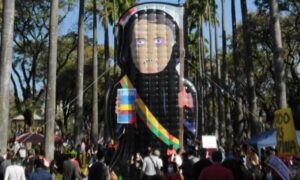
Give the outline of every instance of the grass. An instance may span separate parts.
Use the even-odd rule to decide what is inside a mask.
[[[58,173],[55,175],[55,180],[62,180],[62,174]]]

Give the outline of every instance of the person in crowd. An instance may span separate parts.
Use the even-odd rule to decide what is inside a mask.
[[[298,157],[293,157],[293,165],[294,166],[290,167],[291,173],[291,179],[295,180],[299,180],[300,178],[300,158]]]
[[[252,174],[251,173],[247,167],[247,159],[245,155],[241,155],[240,158],[240,167],[241,173],[240,178],[243,180],[252,180],[253,178]]]
[[[192,168],[195,163],[199,161],[199,158],[196,157],[195,152],[193,149],[190,149],[186,152],[188,153],[183,154],[183,162],[181,167],[182,169],[182,173],[185,179],[188,180],[192,180],[193,178],[193,168]]]
[[[133,180],[137,179],[141,176],[143,164],[143,158],[140,154],[139,152],[136,153],[131,157],[130,168],[131,173],[130,171],[130,173]]]
[[[77,154],[78,153],[74,150],[72,150],[69,154],[70,158],[64,162],[63,167],[63,180],[76,180],[74,179],[82,180],[82,178],[80,172],[80,167],[78,161],[76,160]]]
[[[12,164],[10,165],[6,168],[5,173],[4,180],[26,180],[25,174],[25,170],[24,169],[20,164],[20,163],[19,159],[15,156],[14,156],[11,161]]]
[[[207,167],[201,172],[199,177],[198,180],[233,180],[234,178],[234,177],[231,171],[221,165],[223,157],[222,156],[222,152],[217,150],[218,151],[213,151],[211,159],[213,162],[213,164]]]
[[[210,160],[206,158],[206,156],[207,152],[205,148],[200,148],[202,149],[199,149],[200,160],[194,164],[192,168],[193,170],[193,179],[196,180],[197,180],[202,170],[208,166],[210,166],[212,164]]]
[[[106,163],[109,164],[113,155],[116,151],[118,147],[118,144],[112,139],[110,139],[108,144],[107,145],[106,150],[107,148],[107,154]]]
[[[93,163],[89,170],[88,179],[89,180],[108,180],[110,176],[109,175],[109,168],[105,163],[104,158],[105,160],[105,152],[103,150],[99,150],[97,153],[97,158],[96,162]]]
[[[157,156],[152,153],[151,148],[148,148],[148,155],[144,158],[142,170],[143,174],[142,178],[144,179],[142,180],[155,180],[159,178],[157,175],[156,170],[157,169],[159,169],[163,166],[160,166],[162,161]]]
[[[13,146],[14,154],[15,156],[17,154],[21,146],[21,144],[17,141],[15,141]]]
[[[263,168],[262,173],[263,171],[262,177],[263,179],[272,180],[277,180],[281,179],[278,173],[272,168],[268,165],[269,158],[272,156],[276,156],[276,152],[274,148],[272,147],[268,147],[265,152],[266,156],[266,158],[263,164]]]
[[[168,148],[166,153],[168,161],[170,162],[172,157],[173,157],[174,154],[175,156],[176,152],[176,151],[173,147],[173,145],[170,145]]]
[[[2,158],[4,159],[1,160],[0,169],[0,180],[3,180],[4,178],[6,168],[11,165],[11,160],[13,156],[13,152],[12,151],[8,151],[6,155],[6,160],[3,156]]]
[[[247,149],[246,158],[247,156],[247,166],[251,172],[253,177],[256,179],[260,179],[260,174],[261,176],[260,169],[260,161],[258,156],[255,150],[252,146],[248,146]]]
[[[157,163],[158,169],[161,169],[163,166],[163,162],[160,156],[160,152],[159,149],[155,149],[153,153],[154,155],[155,156],[156,156],[158,160],[158,165]]]
[[[183,150],[180,148],[179,147],[176,151],[176,152],[171,159],[171,161],[176,163],[179,170],[180,171],[181,171],[181,167],[183,162],[182,156],[183,154]]]
[[[26,177],[29,176],[27,175],[34,171],[34,164],[36,157],[35,151],[32,149],[30,150],[29,150],[27,155],[23,161],[23,165],[25,168],[25,173]]]
[[[3,157],[2,152],[0,148],[0,164],[5,160],[4,155]]]
[[[244,178],[242,178],[241,163],[239,158],[236,158],[234,149],[230,149],[229,151],[228,149],[228,153],[225,153],[225,158],[222,164],[225,167],[229,169],[233,173],[234,177],[235,180],[239,180]]]
[[[1,153],[1,148],[0,150],[0,180],[3,180],[4,178],[4,174],[3,169],[1,164],[2,164],[3,161],[4,163],[5,158],[3,157]]]
[[[35,171],[29,174],[28,176],[28,180],[53,180],[52,175],[47,171],[45,166],[44,165],[44,159],[41,157],[37,157],[39,158],[36,158],[34,163],[35,167]]]
[[[82,164],[80,157],[81,151],[81,145],[79,144],[77,144],[75,149],[73,149],[70,151],[75,150],[76,151],[76,155],[75,159],[76,159],[79,165],[80,168]]]
[[[50,163],[50,174],[52,175],[52,179],[55,180],[55,176],[57,172],[58,168],[56,161],[57,160],[52,160]]]
[[[86,146],[87,148],[85,138],[82,138],[81,144],[80,147],[80,157],[79,155],[80,159],[81,167],[85,167],[86,165]]]
[[[170,162],[168,165],[167,171],[164,175],[164,178],[162,179],[167,180],[180,180],[187,179],[181,174],[183,173],[180,173],[179,169],[176,163],[174,162]]]

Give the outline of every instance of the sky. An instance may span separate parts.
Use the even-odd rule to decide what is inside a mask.
[[[61,26],[59,27],[59,31],[60,35],[65,34],[70,31],[77,31],[78,13],[78,7],[75,7],[72,12],[70,12]],[[226,32],[227,36],[232,33],[231,22],[231,1],[229,0],[225,0],[225,14],[230,14],[225,16],[226,26]],[[98,22],[98,43],[103,45],[104,41],[104,33],[103,28],[100,24],[100,22]],[[178,4],[178,0],[136,0],[136,3],[151,2],[164,2]],[[240,0],[236,0],[236,14],[237,22],[240,23],[241,19]],[[247,4],[248,10],[249,12],[257,10],[254,4],[254,0],[247,0]],[[110,26],[109,29],[110,42],[110,46],[114,45],[113,44],[113,27]],[[221,21],[221,0],[217,0],[218,10],[218,17]],[[219,47],[221,44],[221,27],[219,27],[218,30],[218,36],[219,34],[218,43]],[[204,33],[205,37],[208,37],[208,29],[207,25],[204,29]],[[86,27],[86,32],[88,36],[92,36],[92,30],[88,30]],[[185,2],[184,0],[179,0],[181,4]]]

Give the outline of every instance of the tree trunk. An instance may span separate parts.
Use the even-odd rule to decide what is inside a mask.
[[[203,47],[202,40],[202,21],[201,16],[199,16],[198,31],[198,50],[199,58],[198,56],[199,66],[199,83],[197,87],[198,87],[199,97],[199,106],[198,127],[197,131],[199,132],[198,135],[202,135],[204,131],[203,127],[204,127],[204,91],[204,87],[203,68],[203,61],[204,61],[202,53],[202,45]]]
[[[93,0],[93,83],[93,107],[92,126],[92,139],[94,143],[98,140],[98,80],[97,82],[98,74],[98,66],[97,47],[97,13],[96,0]]]
[[[81,142],[81,138],[83,137],[83,91],[84,68],[84,12],[85,0],[80,0],[79,14],[78,29],[79,34],[78,37],[78,48],[77,75],[77,81],[76,86],[77,91],[76,108],[75,131],[74,133],[75,137],[75,144],[79,144]]]
[[[223,63],[222,70],[222,78],[223,76],[222,82],[224,89],[224,113],[225,117],[224,122],[222,128],[223,133],[224,131],[225,143],[231,147],[232,147],[232,138],[231,136],[229,140],[228,137],[228,136],[232,135],[232,125],[230,113],[229,108],[229,101],[228,82],[228,66],[226,58],[227,52],[226,35],[226,31],[225,12],[225,0],[221,0],[222,12],[222,65]]]
[[[278,2],[275,0],[269,0],[270,10],[271,24],[273,43],[274,41],[273,50],[273,57],[275,73],[275,85],[276,99],[277,107],[278,109],[287,107],[286,91],[285,76],[285,67],[283,57],[283,53],[281,33],[281,29],[279,20],[278,7]]]
[[[56,80],[57,58],[57,40],[58,18],[58,0],[51,0],[51,7],[50,30],[49,43],[50,41],[49,50],[48,70],[47,93],[46,107],[45,114],[46,125],[45,144],[45,157],[50,160],[54,159],[54,151],[55,149],[54,144],[55,139],[54,137],[55,121],[56,107]]]
[[[204,117],[202,125],[202,131],[203,133],[207,133],[209,125],[209,121],[210,123],[212,120],[210,116],[209,95],[208,97],[209,91],[207,78],[207,63],[205,57],[205,47],[204,43],[203,20],[203,16],[200,17],[201,39],[201,53],[203,72],[203,93],[203,113]]]
[[[211,91],[212,110],[212,123],[209,128],[210,130],[209,134],[210,133],[214,132],[217,137],[218,135],[218,120],[217,116],[216,99],[215,87],[214,80],[213,64],[212,49],[212,36],[211,19],[211,14],[210,5],[211,7],[210,1],[208,7],[209,21],[209,31],[210,53],[210,75]]]
[[[251,39],[249,31],[248,22],[249,22],[248,17],[247,7],[246,0],[241,0],[242,22],[243,20],[243,30],[244,50],[245,68],[247,79],[247,87],[248,91],[247,98],[248,96],[249,116],[249,122],[251,135],[249,136],[253,136],[258,133],[257,122],[257,100],[255,89],[255,83],[253,67],[252,56],[252,50]]]
[[[223,144],[224,142],[225,128],[222,127],[224,127],[223,112],[223,106],[222,99],[221,86],[220,88],[221,82],[221,72],[220,61],[218,57],[218,43],[217,18],[216,0],[214,0],[214,21],[215,45],[215,51],[216,69],[216,75],[215,77],[217,85],[216,84],[217,100],[218,104],[217,102],[216,114],[218,118],[216,126],[217,131],[216,132],[218,135],[221,145],[225,145]]]
[[[105,71],[103,72],[106,72],[105,76],[105,92],[107,92],[109,88],[110,83],[109,78],[109,73],[106,71],[108,71],[109,67],[109,40],[108,23],[108,16],[107,9],[105,6],[105,13],[107,15],[103,18],[105,22],[104,23],[104,51]],[[100,122],[100,130],[99,134],[102,136],[104,136],[104,121],[103,118]]]
[[[243,120],[242,107],[242,100],[240,94],[241,89],[240,88],[239,75],[240,77],[240,64],[237,51],[237,32],[236,21],[235,4],[235,0],[231,0],[231,4],[232,22],[232,41],[233,51],[234,71],[235,93],[235,100],[236,98],[235,105],[235,109],[234,107],[235,112],[235,116],[233,119],[232,125],[233,131],[233,137],[227,136],[227,141],[232,141],[232,137],[233,138],[235,143],[239,143],[242,132],[242,127],[239,125],[241,125]]]
[[[109,39],[108,22],[108,16],[107,9],[105,6],[105,12],[106,16],[104,18],[104,36],[105,34],[104,41],[104,51],[105,67],[105,73],[109,68]],[[109,85],[109,80],[108,82],[109,74],[110,73],[106,73],[105,78],[105,89],[107,92]]]
[[[1,136],[0,147],[1,153],[6,152],[7,146],[8,133],[9,113],[9,85],[11,73],[12,58],[13,48],[14,19],[15,11],[15,0],[3,0],[3,22],[1,38],[2,42],[1,46],[1,50],[0,73],[0,124],[1,124],[0,128]]]

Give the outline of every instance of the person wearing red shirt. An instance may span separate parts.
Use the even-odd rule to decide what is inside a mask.
[[[171,162],[172,156],[174,156],[176,153],[176,151],[173,147],[173,145],[170,145],[168,148],[166,153],[168,161]]]
[[[234,180],[234,177],[231,171],[221,165],[222,159],[222,155],[221,151],[214,151],[211,158],[213,162],[213,164],[204,169],[200,174],[200,175],[198,178],[198,180]]]

